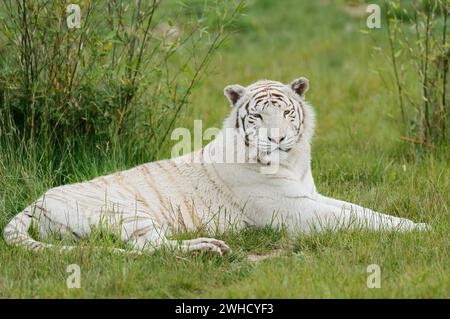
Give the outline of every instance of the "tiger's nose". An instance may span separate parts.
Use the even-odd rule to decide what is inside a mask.
[[[278,144],[282,142],[286,137],[287,136],[272,136],[274,137],[268,136],[268,140],[274,143],[277,143]]]

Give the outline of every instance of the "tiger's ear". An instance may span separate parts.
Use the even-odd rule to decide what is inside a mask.
[[[243,87],[237,84],[233,84],[233,85],[226,86],[224,89],[224,93],[230,102],[232,107],[236,105],[237,101],[246,93],[246,89]]]
[[[309,83],[308,79],[304,77],[300,77],[292,81],[290,85],[291,89],[304,99],[305,94],[309,87]]]

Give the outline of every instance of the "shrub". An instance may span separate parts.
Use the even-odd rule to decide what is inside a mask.
[[[14,135],[24,142],[49,144],[51,149],[65,148],[74,143],[104,147],[112,143],[120,144],[123,149],[130,148],[133,153],[145,149],[146,155],[155,156],[159,146],[164,144],[181,111],[187,104],[191,91],[206,74],[208,63],[225,39],[228,27],[242,10],[243,4],[226,1],[195,1],[165,2],[159,0],[145,1],[140,0],[132,1],[117,0],[75,1],[81,8],[81,28],[70,28],[66,25],[68,3],[64,1],[22,0],[4,0],[0,5],[0,136]]]
[[[387,14],[388,36],[390,47],[390,59],[394,72],[398,95],[398,99],[406,134],[403,139],[420,145],[431,146],[438,144],[448,143],[449,132],[448,128],[450,112],[450,102],[449,76],[450,44],[448,40],[450,3],[446,0],[412,1],[411,2],[386,0],[385,5]],[[406,81],[406,77],[414,79],[411,84]]]

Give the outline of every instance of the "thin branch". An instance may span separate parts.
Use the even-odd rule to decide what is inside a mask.
[[[429,148],[434,148],[434,145],[431,144],[423,140],[421,140],[414,138],[405,136],[401,136],[400,138],[403,142],[404,141],[411,143],[425,146]]]
[[[447,3],[443,2],[444,18],[443,32],[442,41],[443,54],[442,85],[443,85],[442,92],[442,104],[443,112],[442,117],[443,115],[442,128],[442,139],[444,140],[446,139],[447,121],[448,123],[447,117],[450,113],[447,109],[446,101],[447,89],[447,74],[449,69],[450,49],[446,48],[447,42],[446,34],[447,28],[447,20],[450,7]]]
[[[397,61],[394,50],[395,50],[393,40],[393,36],[391,30],[389,11],[389,5],[387,0],[384,1],[385,5],[387,25],[387,29],[390,49],[391,56],[391,60],[393,65],[393,68],[398,94],[399,103],[402,117],[403,124],[406,125],[406,116],[404,107],[403,96],[403,91],[402,93],[403,88],[400,80],[399,75],[397,64]]]
[[[423,80],[422,84],[423,94],[424,105],[425,133],[425,137],[426,139],[430,138],[430,131],[431,129],[429,115],[429,102],[430,96],[429,98],[428,83],[428,71],[429,59],[430,41],[431,33],[430,35],[431,25],[431,19],[432,11],[428,8],[426,11],[426,19],[425,42],[425,52],[424,61]]]

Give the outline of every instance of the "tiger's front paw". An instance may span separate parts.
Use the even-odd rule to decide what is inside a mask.
[[[432,227],[429,225],[425,223],[415,223],[409,220],[405,221],[407,222],[402,222],[399,226],[399,230],[402,231],[428,231],[432,230]]]
[[[424,231],[431,231],[432,229],[431,225],[424,223],[416,223],[415,225],[414,223],[414,227],[413,230]]]

